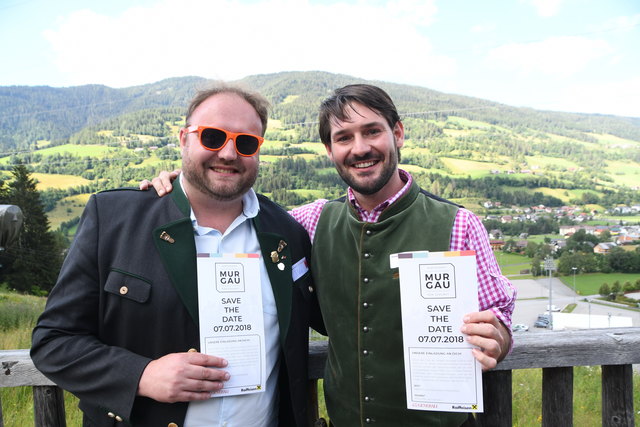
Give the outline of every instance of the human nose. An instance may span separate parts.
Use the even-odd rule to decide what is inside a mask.
[[[351,149],[351,153],[355,155],[364,155],[370,151],[370,146],[360,134],[355,134],[353,142]]]
[[[235,140],[231,138],[228,138],[227,142],[218,152],[218,157],[225,160],[234,160],[237,158],[237,154],[235,144]]]

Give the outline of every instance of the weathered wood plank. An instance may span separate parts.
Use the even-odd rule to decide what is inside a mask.
[[[493,427],[512,427],[512,371],[494,371],[483,373],[483,380],[484,412],[476,414],[476,418],[480,426]]]
[[[516,335],[513,351],[494,369],[503,370],[556,367],[636,364],[640,363],[640,328],[615,328],[549,332],[539,333],[520,333]]]
[[[33,386],[34,408],[35,427],[66,427],[65,410],[63,394],[62,390],[56,386]]]
[[[542,425],[551,427],[560,426],[573,426],[573,367],[561,367],[559,368],[544,368],[542,382]]]
[[[0,353],[0,387],[37,386],[56,385],[36,369],[29,355],[29,350],[2,350]]]
[[[633,391],[633,376],[632,365],[604,365],[602,368],[602,425],[605,427],[621,427],[634,426]]]

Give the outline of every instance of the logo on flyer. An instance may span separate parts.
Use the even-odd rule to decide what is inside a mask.
[[[439,264],[419,264],[420,284],[420,292],[422,297],[426,299],[433,298],[456,298],[456,289],[455,268],[453,264],[449,263],[443,263]]]
[[[218,292],[244,292],[245,288],[244,271],[243,265],[240,263],[216,263],[215,273],[216,283],[216,288]]]

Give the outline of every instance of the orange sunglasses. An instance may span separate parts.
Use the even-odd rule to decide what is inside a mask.
[[[215,127],[191,125],[186,128],[187,133],[192,133],[197,132],[200,144],[206,149],[212,151],[218,151],[222,149],[230,139],[234,141],[236,152],[242,156],[249,157],[257,154],[261,145],[264,141],[264,138],[256,135],[245,133],[236,133]]]

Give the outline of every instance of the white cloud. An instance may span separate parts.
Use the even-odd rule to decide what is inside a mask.
[[[586,38],[568,36],[570,37],[553,37],[540,42],[507,44],[491,50],[487,57],[487,63],[496,68],[511,70],[526,75],[537,73],[542,73],[549,76],[566,77],[573,75],[581,71],[589,64],[609,54],[612,50],[606,42],[601,40],[591,40]]]
[[[585,112],[590,113],[603,113],[615,115],[634,117],[640,117],[640,105],[637,100],[640,99],[640,76],[618,81],[600,83],[596,82],[591,82],[582,84],[570,85],[559,93],[556,98],[558,100],[552,108],[556,110]]]
[[[559,10],[563,0],[524,0],[525,2],[530,4],[535,7],[538,15],[542,17],[552,17],[556,15]]]
[[[146,83],[173,76],[196,75],[212,78],[235,79],[254,74],[296,70],[322,70],[353,75],[359,77],[427,85],[432,78],[449,75],[455,70],[455,61],[451,58],[435,55],[428,38],[421,32],[424,26],[432,22],[437,11],[434,1],[396,0],[379,5],[362,2],[354,3],[312,4],[306,1],[280,0],[262,0],[246,3],[230,0],[211,1],[201,0],[164,0],[151,7],[131,8],[117,16],[109,17],[85,10],[74,12],[45,34],[52,46],[58,68],[69,76],[69,84],[101,83],[117,87]]]

